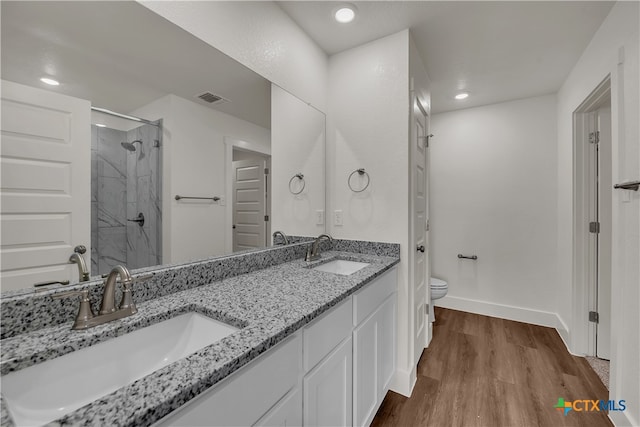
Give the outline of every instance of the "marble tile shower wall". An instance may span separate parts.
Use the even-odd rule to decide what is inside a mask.
[[[160,132],[158,127],[150,125],[144,125],[127,132],[127,141],[132,142],[137,140],[143,142],[135,144],[136,152],[126,151],[126,212],[128,218],[136,218],[141,212],[144,216],[145,220],[143,227],[134,222],[128,222],[126,228],[126,264],[128,268],[134,269],[161,264],[161,225],[162,221],[161,206],[161,166]]]
[[[92,251],[91,256],[91,274],[101,274],[110,270],[114,265],[126,263],[126,165],[126,150],[121,146],[121,142],[126,141],[127,136],[126,132],[92,125],[91,129],[92,139],[92,169],[91,230]]]
[[[92,164],[91,237],[92,241],[91,268],[92,275],[108,273],[115,265],[122,264],[132,269],[161,264],[161,205],[160,198],[161,190],[160,151],[159,130],[156,126],[144,125],[127,132],[109,128],[92,127]],[[135,144],[136,152],[125,150],[120,142],[132,142],[138,140],[143,142]],[[144,227],[126,220],[137,217],[139,213],[143,213],[145,220]]]

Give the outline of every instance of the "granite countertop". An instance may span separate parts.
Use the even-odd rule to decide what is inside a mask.
[[[2,347],[0,370],[3,375],[190,311],[195,311],[241,328],[229,336],[79,409],[52,423],[54,425],[102,425],[139,426],[152,424],[215,384],[326,311],[399,262],[399,258],[337,251],[322,252],[322,259],[311,264],[298,259],[261,270],[229,278],[141,303],[136,315],[109,323],[84,331],[71,331],[69,323],[38,330],[0,341]],[[311,267],[336,258],[370,263],[370,265],[348,276],[312,270]],[[2,400],[2,425],[12,425]]]

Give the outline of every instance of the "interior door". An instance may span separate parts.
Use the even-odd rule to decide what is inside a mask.
[[[2,235],[1,248],[2,291],[30,287],[36,282],[62,280],[78,281],[78,267],[67,262],[76,245],[84,245],[91,254],[90,241],[90,105],[88,101],[2,80],[2,117],[1,126],[2,146],[0,154],[1,172],[0,198],[2,203],[0,217]]]
[[[266,159],[257,157],[250,159],[233,161],[233,252],[237,251],[263,247],[267,246],[266,237],[266,223],[268,219],[266,212]]]
[[[426,159],[427,146],[426,129],[426,115],[418,99],[414,97],[411,143],[412,150],[411,155],[412,162],[411,175],[411,195],[412,200],[411,241],[410,247],[412,256],[410,261],[413,290],[413,319],[414,361],[417,363],[427,342],[427,322],[426,311],[428,279],[427,275],[428,246],[426,235],[427,214]]]

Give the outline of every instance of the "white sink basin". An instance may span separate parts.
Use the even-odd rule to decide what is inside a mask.
[[[239,329],[194,312],[190,312],[121,336],[12,373],[2,377],[2,393],[11,415],[18,426],[42,425],[52,421],[143,377],[231,334]]]
[[[350,275],[356,272],[369,265],[368,263],[357,262],[353,261],[341,260],[334,260],[329,262],[325,263],[313,268],[313,270],[328,272],[341,275]]]

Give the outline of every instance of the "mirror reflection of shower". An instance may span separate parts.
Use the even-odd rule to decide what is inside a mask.
[[[122,264],[132,269],[161,264],[161,233],[162,223],[161,200],[161,144],[162,126],[161,121],[156,123],[135,121],[94,111],[92,115],[91,140],[92,177],[91,182],[91,238],[92,242],[91,275],[107,274],[115,265]],[[143,224],[135,220],[142,216],[146,219]]]
[[[140,140],[135,140],[132,142],[121,142],[122,147],[129,151],[135,152],[136,150],[135,144],[138,143],[142,144],[142,141]]]

